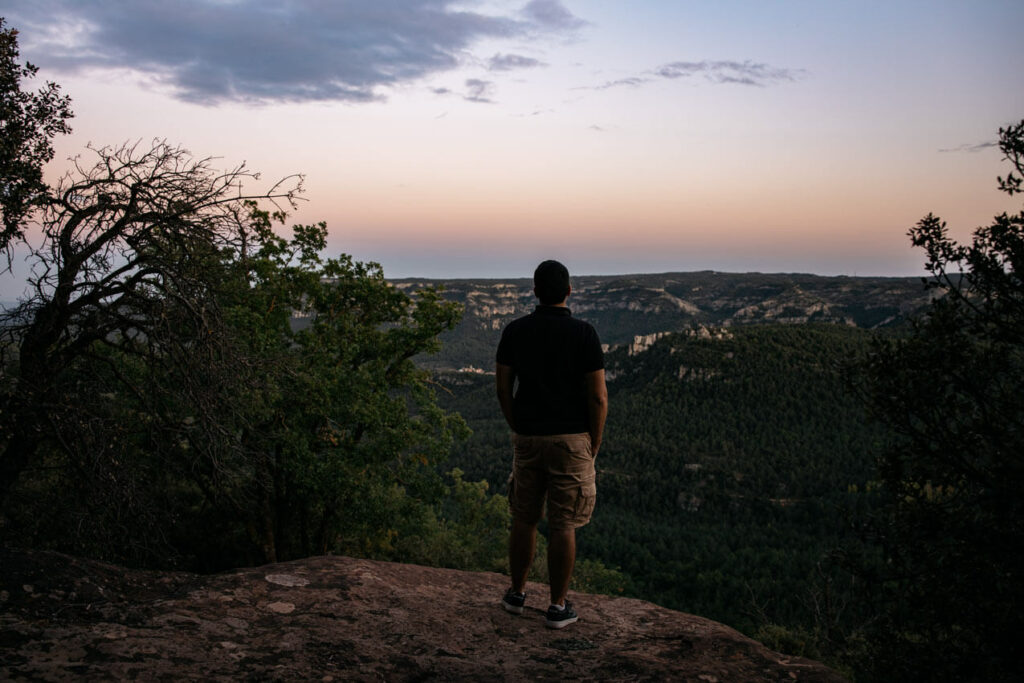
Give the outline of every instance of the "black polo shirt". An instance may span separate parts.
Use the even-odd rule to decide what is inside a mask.
[[[514,394],[513,413],[516,434],[539,435],[581,433],[589,431],[584,374],[603,369],[603,354],[597,332],[589,323],[572,317],[568,307],[538,305],[533,313],[513,321],[504,328],[496,356],[497,363],[511,367],[518,384]]]

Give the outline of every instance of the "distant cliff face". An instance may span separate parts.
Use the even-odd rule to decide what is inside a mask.
[[[595,324],[603,342],[610,345],[635,344],[640,338],[658,333],[679,331],[701,324],[719,327],[760,323],[797,324],[815,322],[874,328],[897,325],[926,304],[930,295],[918,278],[829,277],[793,274],[734,274],[710,272],[620,276],[584,276],[573,279],[574,290],[568,302],[574,314]],[[447,297],[465,304],[465,317],[458,328],[444,336],[445,347],[439,355],[424,361],[429,367],[455,369],[471,366],[489,370],[501,329],[512,319],[530,312],[536,304],[530,279],[508,280],[401,280],[394,283],[408,292],[425,285],[443,285]]]
[[[320,557],[210,576],[136,571],[55,554],[0,550],[0,680],[283,680],[368,681],[669,680],[743,683],[757,681],[842,682],[840,675],[813,661],[781,655],[719,623],[631,599],[573,594],[581,620],[563,631],[544,628],[545,587],[529,583],[527,613],[511,616],[498,605],[508,579],[498,574],[466,572],[338,557]]]

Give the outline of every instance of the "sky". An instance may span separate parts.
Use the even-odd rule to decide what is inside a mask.
[[[85,148],[160,137],[229,168],[243,161],[268,181],[294,173],[305,174],[305,200],[290,222],[329,224],[329,250],[381,263],[388,277],[524,277],[544,258],[559,258],[577,275],[706,270],[868,275],[918,275],[925,258],[909,244],[906,231],[930,211],[948,220],[953,235],[963,240],[998,212],[1020,210],[1018,202],[996,191],[996,177],[1009,169],[996,145],[998,127],[1024,119],[1024,3],[1019,0],[907,1],[467,0],[0,0],[0,13],[19,33],[22,57],[41,67],[39,80],[55,80],[74,101],[73,134],[60,138],[47,176],[54,181]]]

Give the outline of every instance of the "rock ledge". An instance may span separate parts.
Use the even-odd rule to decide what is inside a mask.
[[[508,614],[497,604],[508,580],[499,574],[468,572],[339,557],[319,557],[208,576],[131,570],[51,553],[0,549],[0,679],[66,680],[71,678],[169,680],[342,680],[347,681],[502,680],[690,681],[707,683],[757,681],[839,682],[844,678],[817,662],[781,655],[719,623],[636,600],[584,594],[573,595],[581,621],[563,630],[544,629],[545,587],[529,584],[527,611],[521,616]]]

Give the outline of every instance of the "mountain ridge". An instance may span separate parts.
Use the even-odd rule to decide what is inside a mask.
[[[714,271],[572,277],[573,291],[568,301],[573,314],[594,324],[603,342],[611,347],[633,343],[637,338],[659,333],[683,331],[700,325],[724,327],[766,323],[795,324],[830,323],[873,329],[899,326],[928,303],[934,294],[917,277],[823,276],[807,274],[723,273]],[[423,365],[435,370],[490,369],[501,328],[513,319],[531,311],[536,303],[530,278],[504,279],[469,278],[436,280],[415,278],[391,280],[396,287],[410,292],[426,286],[441,286],[444,297],[463,304],[466,310],[459,326],[443,335],[439,354],[421,359]]]

